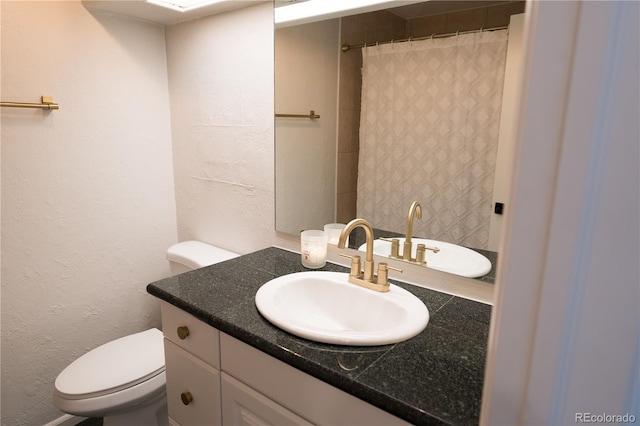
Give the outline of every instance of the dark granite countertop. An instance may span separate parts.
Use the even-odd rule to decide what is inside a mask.
[[[272,325],[260,315],[255,306],[254,295],[260,286],[278,276],[307,270],[301,265],[299,254],[272,247],[204,268],[151,283],[146,287],[149,293],[190,313],[204,322],[284,362],[413,424],[478,424],[480,410],[491,306],[395,281],[390,281],[412,292],[424,302],[430,313],[430,320],[425,330],[417,336],[406,341],[391,345],[368,347],[339,346],[318,343],[294,336]],[[328,263],[322,270],[348,272],[347,268]]]

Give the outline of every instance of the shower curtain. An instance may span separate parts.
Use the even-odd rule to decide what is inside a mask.
[[[507,45],[507,30],[474,33],[443,38],[382,45],[363,48],[362,91],[357,197],[357,215],[371,222],[374,227],[404,234],[409,206],[414,200],[421,203],[423,220],[414,220],[414,235],[482,249],[487,247],[498,140]]]

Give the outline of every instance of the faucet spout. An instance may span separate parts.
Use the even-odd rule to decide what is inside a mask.
[[[352,258],[351,268],[351,272],[349,276],[349,282],[369,289],[381,292],[388,292],[390,288],[388,281],[388,269],[400,272],[403,270],[390,266],[386,263],[381,262],[378,266],[378,275],[374,277],[374,261],[373,257],[374,239],[373,229],[370,223],[363,219],[358,218],[349,222],[341,232],[338,243],[338,248],[344,249],[349,235],[355,227],[361,227],[364,229],[366,238],[366,255],[364,263],[364,273],[360,274],[360,256],[352,256],[341,254],[341,256]]]
[[[364,263],[364,273],[363,280],[368,281],[372,281],[374,277],[374,271],[373,248],[374,236],[373,229],[369,222],[363,219],[354,219],[349,222],[341,232],[338,243],[338,248],[345,248],[346,242],[349,235],[355,227],[361,227],[364,229],[366,240],[366,255]]]
[[[404,244],[403,253],[403,259],[407,260],[411,260],[412,250],[412,240],[413,224],[414,216],[421,220],[422,216],[422,211],[421,206],[418,201],[414,201],[410,206],[407,218],[406,229],[406,236]]]

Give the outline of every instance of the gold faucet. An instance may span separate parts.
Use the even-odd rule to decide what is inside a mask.
[[[429,250],[436,254],[441,250],[437,247],[429,247],[424,244],[418,244],[415,258],[412,257],[412,244],[413,224],[414,216],[421,220],[422,214],[422,209],[420,203],[416,201],[410,205],[406,226],[406,236],[402,254],[399,253],[399,238],[380,238],[380,239],[391,243],[389,258],[398,259],[405,262],[417,264],[423,266],[427,266],[425,251]]]
[[[402,259],[412,261],[412,240],[413,224],[414,216],[421,220],[422,215],[422,211],[421,206],[418,201],[414,201],[411,205],[409,209],[407,220],[406,229],[406,238],[404,244],[403,250]]]
[[[364,272],[362,273],[360,269],[360,256],[352,256],[341,254],[341,256],[351,258],[351,271],[349,277],[349,282],[370,289],[382,292],[389,292],[388,275],[388,268],[402,273],[402,270],[389,266],[385,263],[381,262],[378,266],[378,275],[375,277],[373,272],[374,268],[373,252],[374,238],[373,229],[369,222],[363,219],[352,219],[341,232],[338,243],[338,248],[345,248],[346,242],[349,235],[355,227],[363,227],[366,239],[366,251],[364,265]]]

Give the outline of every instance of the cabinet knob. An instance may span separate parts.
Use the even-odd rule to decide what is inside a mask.
[[[188,405],[193,401],[193,397],[191,393],[187,391],[188,392],[185,392],[181,393],[181,399],[184,405]]]
[[[185,338],[189,336],[189,333],[190,335],[188,327],[184,326],[181,326],[177,328],[177,333],[179,338],[182,340],[187,339]]]

